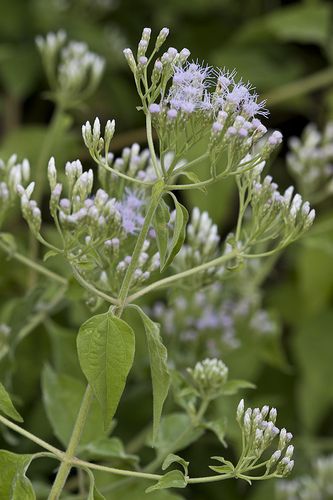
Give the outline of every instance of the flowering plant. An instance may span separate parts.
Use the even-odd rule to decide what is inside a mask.
[[[236,478],[249,482],[287,476],[294,467],[292,434],[276,426],[277,410],[267,406],[245,409],[242,398],[235,412],[240,431],[240,452],[238,460],[230,460],[221,455],[212,457],[218,464],[208,465],[216,474],[192,475],[189,461],[176,454],[210,430],[215,434],[221,448],[226,445],[226,431],[223,415],[212,421],[209,409],[220,400],[255,387],[250,382],[231,378],[225,362],[229,351],[236,350],[241,342],[241,324],[250,323],[254,335],[275,332],[276,325],[256,293],[247,301],[244,293],[246,283],[252,282],[256,292],[261,278],[258,271],[261,260],[275,255],[304,234],[312,225],[316,213],[291,186],[282,193],[271,176],[263,174],[266,164],[283,139],[279,131],[268,132],[258,117],[266,117],[268,112],[250,84],[237,79],[235,72],[213,68],[189,61],[190,51],[171,48],[160,54],[169,32],[167,28],[161,29],[149,53],[151,30],[145,27],[135,57],[130,48],[123,52],[133,75],[139,101],[138,109],[145,116],[148,150],[141,150],[137,143],[125,149],[117,159],[111,151],[116,122],[109,119],[103,127],[98,118],[82,126],[83,140],[95,167],[85,171],[80,160],[68,161],[63,173],[52,156],[46,164],[35,169],[36,182],[31,180],[28,160],[17,163],[16,156],[0,164],[0,223],[19,195],[22,214],[31,232],[30,257],[21,255],[10,233],[0,233],[0,247],[10,257],[30,266],[36,281],[36,272],[53,281],[59,287],[50,308],[58,306],[64,295],[74,293],[75,283],[80,285],[79,298],[89,306],[90,316],[80,327],[76,341],[78,360],[87,385],[85,390],[75,381],[68,382],[65,375],[47,367],[43,375],[46,411],[64,451],[31,433],[11,420],[22,421],[4,385],[0,385],[0,422],[13,431],[31,440],[45,451],[22,455],[0,451],[0,462],[6,476],[0,483],[3,498],[35,498],[34,488],[25,475],[32,461],[40,457],[52,458],[60,463],[48,499],[59,499],[72,469],[76,470],[89,499],[104,498],[123,483],[114,479],[119,476],[144,481],[147,493]],[[73,42],[66,46],[64,32],[36,39],[51,87],[50,96],[62,112],[77,106],[94,90],[101,76],[104,63],[83,44]],[[143,327],[146,336],[153,395],[152,424],[142,439],[153,447],[155,456],[147,466],[138,464],[141,457],[125,451],[119,439],[112,436],[117,409],[133,365],[138,332]],[[235,228],[223,240],[208,213],[195,208],[190,215],[175,193],[197,189],[208,191],[210,186],[229,177],[233,178],[238,189],[239,207]],[[65,414],[65,432],[53,412],[53,391],[68,383],[76,387],[75,398],[82,393],[82,401],[74,420]],[[47,235],[41,202],[46,178],[50,186],[49,213],[53,223],[53,234]],[[43,261],[62,259],[64,274],[57,273],[37,260],[41,245],[47,248]],[[167,300],[144,308],[141,299],[166,288],[170,290]],[[196,356],[180,356],[179,346],[184,339],[196,341]],[[222,338],[202,341],[198,332],[223,326]],[[174,402],[182,411],[162,413],[171,386]],[[202,179],[199,168],[202,161],[209,161],[209,176]],[[206,144],[204,154],[190,159],[198,143]],[[191,306],[195,312],[194,318],[184,314]],[[68,412],[72,414],[74,405],[71,395]],[[183,316],[180,321],[174,322],[175,314]],[[100,480],[100,473],[112,478]]]

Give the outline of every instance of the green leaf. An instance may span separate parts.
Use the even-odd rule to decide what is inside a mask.
[[[54,250],[50,250],[44,254],[43,258],[43,262],[45,262],[49,259],[55,256],[58,256],[59,254],[60,253]]]
[[[146,493],[161,489],[174,488],[185,488],[187,484],[186,479],[183,473],[179,470],[175,470],[169,472],[163,476],[156,484],[146,489]]]
[[[105,438],[107,437],[88,443],[82,448],[82,452],[91,460],[106,460],[111,458],[115,458],[124,460],[132,462],[138,462],[138,456],[131,454],[126,453],[123,444],[120,439],[116,438]]]
[[[216,420],[204,423],[205,428],[212,431],[217,437],[223,446],[227,447],[227,444],[224,438],[225,438],[227,426],[227,423],[225,418],[220,419],[222,418]]]
[[[0,412],[13,419],[19,422],[23,422],[23,418],[21,416],[17,411],[14,406],[11,400],[9,395],[6,390],[4,386],[0,383]]]
[[[175,453],[191,444],[201,437],[204,432],[204,429],[200,427],[194,428],[188,415],[184,413],[172,413],[162,418],[159,433],[155,445],[158,451],[159,456],[164,456],[170,453],[170,447],[172,443],[172,452]]]
[[[29,480],[25,475],[27,469],[34,455],[18,455],[4,450],[0,450],[0,498],[4,500],[6,499],[15,500],[35,500],[35,494],[32,486]]]
[[[223,463],[225,465],[221,466],[209,466],[210,469],[216,472],[223,474],[228,473],[234,471],[234,466],[231,462],[227,460],[222,457],[218,456],[212,456],[214,457],[210,457],[213,459]]]
[[[160,268],[162,269],[164,265],[167,253],[169,236],[168,231],[168,225],[170,217],[169,209],[167,205],[162,198],[155,212],[153,221],[153,225],[156,235],[156,241],[158,249],[160,256]]]
[[[135,348],[135,339],[134,332],[126,322],[116,317],[110,313],[104,313],[93,317],[86,321],[80,328],[77,340],[78,355],[82,370],[91,386],[103,412],[105,430],[109,427],[115,413],[126,383],[126,379],[133,363]]]
[[[283,41],[296,41],[302,43],[315,43],[324,46],[327,42],[330,31],[330,26],[329,22],[331,13],[331,9],[328,4],[321,3],[320,5],[307,5],[300,3],[296,5],[292,5],[279,9],[275,10],[264,19],[266,26],[270,31],[273,34]]]
[[[188,470],[189,462],[184,460],[183,458],[179,456],[172,453],[171,452],[165,459],[162,465],[162,470],[166,470],[170,465],[174,463],[178,463],[183,467],[185,476],[186,475],[188,475]]]
[[[195,183],[196,184],[202,182],[201,180],[196,173],[192,172],[183,172],[179,175],[182,176],[183,176],[190,180],[191,183]],[[202,192],[207,194],[207,190],[205,186],[202,186],[197,188],[198,189]]]
[[[53,371],[50,366],[46,365],[42,374],[42,386],[43,400],[47,415],[56,436],[64,446],[67,446],[78,412],[85,390],[85,384],[81,381],[71,376],[64,374],[58,374]],[[93,401],[91,407],[89,414],[89,418],[86,423],[80,443],[80,447],[86,444],[104,437],[103,424],[103,418],[102,413],[97,401]]]
[[[82,378],[82,373],[78,359],[76,345],[76,339],[77,333],[75,329],[66,328],[49,319],[48,319],[45,325],[51,342],[52,350],[52,358],[56,372],[58,373],[70,375],[78,378]]]
[[[167,258],[164,265],[161,269],[161,271],[168,267],[173,261],[175,257],[181,248],[185,239],[186,233],[186,226],[188,219],[188,213],[186,208],[181,204],[178,201],[174,194],[170,192],[170,194],[174,200],[176,213],[175,220],[174,231]]]
[[[254,384],[244,380],[230,380],[225,383],[221,388],[221,389],[220,393],[226,395],[232,395],[236,394],[239,390],[244,389],[255,389],[256,387]]]
[[[160,328],[159,324],[155,323],[144,313],[142,309],[135,305],[132,306],[139,312],[143,322],[146,334],[150,363],[153,392],[153,442],[156,443],[163,406],[169,391],[170,383],[170,375],[167,364],[167,348],[163,345],[160,333]]]

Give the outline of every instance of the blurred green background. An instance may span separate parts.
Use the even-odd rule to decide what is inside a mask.
[[[106,70],[99,89],[85,106],[75,111],[70,130],[58,136],[53,152],[59,165],[72,158],[87,159],[80,134],[81,123],[98,116],[104,121],[109,118],[116,118],[117,134],[113,143],[114,153],[133,142],[145,143],[142,115],[136,111],[138,101],[130,73],[122,57],[123,47],[135,47],[144,26],[151,26],[155,32],[165,25],[170,28],[169,44],[178,48],[189,47],[192,57],[220,67],[236,68],[239,76],[250,81],[267,101],[271,114],[265,125],[282,131],[286,140],[272,168],[273,175],[284,188],[291,183],[285,164],[288,137],[300,134],[307,123],[315,121],[320,127],[333,118],[333,2],[320,0],[182,0],[0,0],[0,157],[6,158],[13,153],[29,158],[33,171],[47,127],[52,115],[53,105],[42,96],[47,87],[35,41],[36,35],[64,28],[71,39],[88,42],[89,48],[106,58]],[[267,402],[280,408],[280,421],[296,435],[296,474],[306,472],[312,459],[319,454],[333,452],[333,223],[333,202],[330,198],[316,207],[318,214],[317,228],[309,236],[290,248],[281,258],[265,284],[265,306],[274,310],[282,324],[282,349],[286,360],[282,367],[252,360],[251,355],[244,359],[245,364],[257,363],[251,377],[258,387],[253,403]],[[49,356],[50,343],[44,334],[45,326],[39,326],[19,347],[15,366],[1,362],[1,376],[11,370],[15,373],[13,384],[30,429],[46,437],[51,434],[40,400],[40,370]],[[21,329],[35,296],[25,297],[23,268],[15,265],[5,266],[5,256],[1,253],[0,308],[2,318],[9,319],[14,309],[17,315],[14,328]],[[185,200],[190,208],[195,204],[208,209],[224,234],[232,228],[237,205],[232,186],[214,187],[208,196],[192,194]],[[244,484],[231,482],[193,488],[185,492],[186,498],[196,499],[217,498],[263,500],[272,492],[273,484],[263,484],[250,489]],[[195,473],[201,472],[206,460],[205,443],[200,442],[191,453]],[[69,322],[71,329],[79,325],[81,312],[79,308]],[[132,425],[131,417],[126,412],[131,399],[121,409],[125,424]],[[15,231],[19,236],[26,226],[15,223]],[[29,444],[19,443],[19,452],[29,451]],[[45,474],[51,474],[49,463]],[[4,441],[0,447],[9,447]]]

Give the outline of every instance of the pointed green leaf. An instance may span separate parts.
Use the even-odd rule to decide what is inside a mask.
[[[168,251],[168,255],[165,263],[161,270],[163,270],[171,264],[181,248],[185,239],[186,233],[186,227],[188,219],[188,213],[185,207],[181,204],[178,201],[174,194],[170,192],[170,194],[174,200],[176,213],[175,218],[174,230],[172,240]]]
[[[126,383],[126,379],[133,363],[135,348],[135,339],[134,332],[126,322],[116,317],[110,313],[104,313],[93,317],[86,321],[80,328],[77,340],[78,355],[82,370],[91,386],[98,401],[102,409],[104,417],[104,428],[108,428],[115,413]]]
[[[166,470],[170,465],[174,463],[178,463],[182,466],[184,470],[184,474],[186,475],[188,474],[188,470],[189,462],[184,460],[183,458],[177,455],[170,453],[165,459],[162,465],[162,470]]]
[[[204,424],[205,428],[206,428],[212,431],[217,437],[223,446],[227,447],[227,444],[224,438],[225,438],[227,425],[226,419],[220,419],[222,418],[213,421],[207,422]]]
[[[179,470],[175,470],[169,472],[160,478],[158,482],[154,485],[146,489],[146,493],[161,489],[172,488],[185,488],[187,484],[186,479],[183,473]]]
[[[190,180],[191,182],[192,183],[196,184],[202,182],[200,178],[193,172],[183,172],[179,175],[184,176]],[[204,193],[208,192],[205,186],[201,186],[196,189],[198,189]]]
[[[213,459],[223,463],[225,465],[221,466],[209,466],[210,469],[216,472],[223,474],[228,473],[234,471],[234,465],[230,461],[223,458],[224,457],[216,456],[212,456],[214,457],[210,457]]]
[[[209,466],[209,468],[215,472],[219,473],[220,474],[224,474],[234,471],[232,470],[234,469],[227,465],[223,465],[225,466]]]
[[[4,450],[0,450],[0,499],[21,500],[35,500],[36,497],[32,486],[29,480],[25,475],[27,469],[34,455],[18,455]]]
[[[156,235],[156,241],[158,249],[160,256],[160,268],[162,269],[164,265],[167,253],[169,236],[168,231],[168,225],[170,217],[169,209],[167,205],[162,198],[155,212],[153,221],[153,225]]]
[[[131,305],[139,312],[143,322],[146,334],[150,363],[153,392],[153,442],[155,443],[158,433],[163,406],[169,390],[170,382],[170,375],[167,364],[167,348],[163,345],[160,333],[160,328],[159,324],[153,322],[144,312],[141,308],[135,305]]]
[[[23,418],[21,416],[17,411],[14,406],[11,400],[9,395],[6,390],[4,386],[0,383],[0,413],[2,413],[11,418],[19,422],[23,422]]]

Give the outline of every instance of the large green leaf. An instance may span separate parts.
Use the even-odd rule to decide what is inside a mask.
[[[3,413],[9,417],[19,422],[23,422],[23,418],[21,416],[17,411],[14,406],[11,400],[9,395],[6,390],[4,386],[0,383],[0,413]]]
[[[91,386],[103,412],[105,430],[109,427],[115,413],[126,383],[126,379],[133,363],[135,348],[135,338],[134,333],[130,326],[124,321],[116,317],[110,313],[104,313],[91,318],[82,325],[79,331],[77,340],[77,344],[79,359],[82,370]]]
[[[134,305],[135,309],[139,312],[143,321],[147,340],[149,355],[152,381],[153,391],[153,443],[156,440],[158,433],[163,406],[169,390],[170,382],[170,375],[167,364],[167,350],[162,341],[160,334],[160,325],[154,322],[144,313],[142,309]]]
[[[162,418],[160,426],[160,429],[156,443],[156,448],[160,456],[167,456],[170,452],[175,453],[196,441],[205,431],[200,427],[194,428],[187,414],[183,413],[172,413]]]
[[[27,469],[34,455],[18,455],[4,450],[0,450],[0,498],[4,500],[35,500],[35,494],[32,486],[29,480],[25,475]]]
[[[43,399],[47,415],[56,436],[64,446],[67,446],[71,435],[85,390],[85,386],[83,382],[71,376],[55,373],[50,366],[46,366],[43,371],[42,380]],[[103,418],[101,410],[96,401],[93,401],[80,443],[81,448],[93,441],[104,437],[105,435],[103,428]]]

